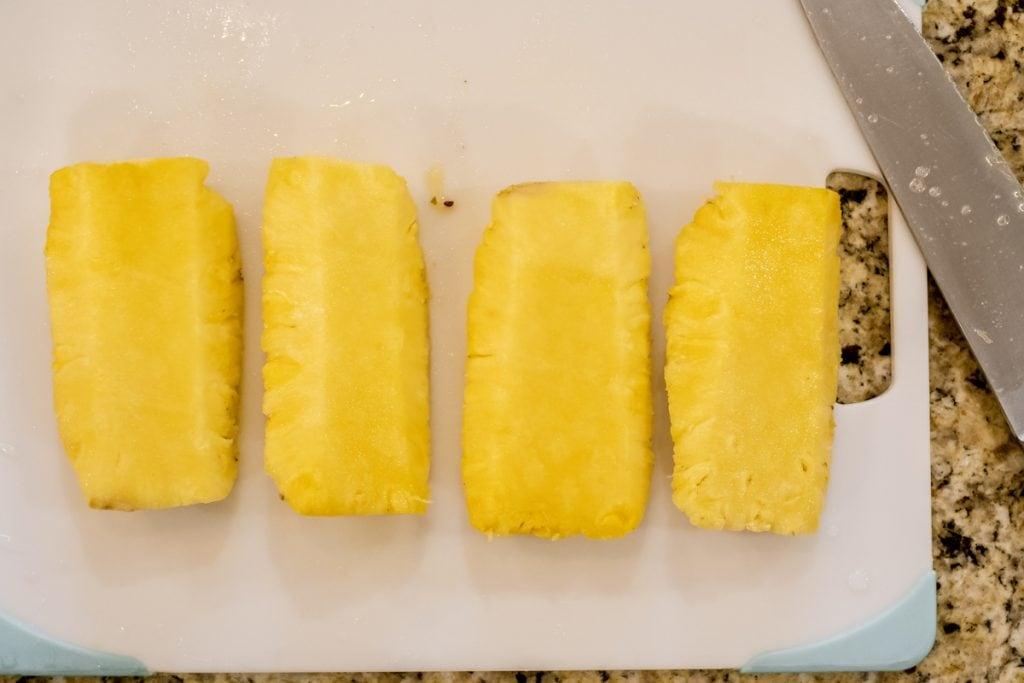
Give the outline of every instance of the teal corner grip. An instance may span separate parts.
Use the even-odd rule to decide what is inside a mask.
[[[919,663],[932,649],[936,637],[937,601],[936,577],[934,571],[928,571],[899,602],[863,624],[848,631],[819,642],[789,649],[757,654],[740,669],[745,673],[776,673],[866,671],[894,671],[907,669]]]
[[[147,675],[149,671],[142,662],[130,657],[90,650],[52,639],[0,612],[0,674],[41,675],[86,675],[90,676],[111,675],[126,676]]]

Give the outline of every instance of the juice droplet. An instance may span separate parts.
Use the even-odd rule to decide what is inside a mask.
[[[921,178],[925,178],[929,175],[931,170],[930,167],[924,166],[918,166],[915,170],[915,175]]]
[[[1009,218],[1006,214],[1002,214],[995,220],[999,226],[1005,226],[1009,224]]]
[[[909,189],[913,192],[917,193],[921,193],[925,191],[926,187],[925,183],[920,177],[916,177],[910,181],[909,185]]]
[[[894,72],[894,67],[892,66],[890,66],[885,69],[886,73],[888,73],[890,74]]]
[[[866,590],[870,587],[870,576],[864,571],[859,569],[853,571],[848,575],[847,582],[850,589],[856,592],[862,592]]]
[[[942,192],[940,186],[934,186],[928,189],[928,194],[933,197],[937,197],[941,196]]]
[[[878,116],[874,113],[869,113],[866,118],[869,123],[877,123],[878,119]]]
[[[961,215],[966,216],[972,213],[972,207],[966,204],[961,207],[960,211]]]

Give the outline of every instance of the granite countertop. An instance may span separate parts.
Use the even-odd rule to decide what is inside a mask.
[[[340,674],[253,676],[218,675],[184,676],[186,680],[326,681],[439,680],[467,683],[482,680],[512,683],[548,683],[623,680],[723,681],[798,679],[804,681],[1024,681],[1024,567],[1024,456],[1005,425],[996,402],[934,283],[930,283],[929,305],[934,565],[939,579],[937,641],[932,653],[916,668],[902,673],[783,676],[744,676],[734,672],[539,672],[492,674]],[[924,34],[1019,176],[1024,179],[1024,0],[929,0],[924,13]],[[836,173],[828,183],[841,194],[845,225],[841,327],[842,359],[839,400],[850,403],[878,394],[887,386],[890,377],[889,312],[885,192],[872,180]],[[159,675],[160,679],[179,681],[184,677]],[[0,677],[0,683],[11,683],[18,679]]]

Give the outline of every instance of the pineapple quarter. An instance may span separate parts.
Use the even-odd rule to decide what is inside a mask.
[[[470,520],[477,529],[491,535],[528,534],[551,538],[582,534],[596,539],[626,535],[642,521],[648,493],[651,464],[650,316],[647,290],[650,262],[644,212],[638,190],[626,182],[552,182],[514,186],[499,193],[493,203],[492,220],[476,253],[473,289],[468,306],[468,344],[463,427],[463,476]]]
[[[427,290],[415,209],[404,180],[387,167],[308,157],[273,160],[270,171],[263,217],[264,264],[262,345],[267,357],[264,369],[266,429],[265,466],[287,503],[300,513],[312,515],[424,513],[428,502],[429,443]]]
[[[674,446],[673,499],[698,527],[796,534],[816,531],[827,485],[839,356],[838,319],[840,208],[837,194],[825,189],[772,185],[717,183],[715,198],[703,206],[678,236],[675,253],[675,281],[666,310],[667,354],[665,373]]]
[[[61,438],[90,506],[117,509],[162,508],[215,501],[228,496],[236,476],[236,436],[241,354],[242,281],[234,220],[230,204],[203,185],[209,166],[199,159],[169,158],[106,164],[82,163],[55,171],[50,182],[51,213],[45,248],[47,285],[52,326],[54,402]]]

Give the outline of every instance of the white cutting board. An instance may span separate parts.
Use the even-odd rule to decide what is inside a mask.
[[[0,24],[0,177],[0,589],[0,612],[66,642],[135,657],[153,671],[261,671],[736,667],[757,653],[809,643],[857,626],[895,604],[931,569],[925,268],[898,212],[891,227],[894,374],[891,389],[871,402],[837,407],[832,478],[819,534],[801,538],[696,530],[671,503],[661,315],[670,281],[673,238],[721,178],[821,186],[834,168],[878,172],[793,0],[705,2],[303,2],[7,3]],[[471,261],[497,190],[522,180],[631,179],[643,195],[652,232],[656,463],[647,518],[637,533],[610,542],[483,537],[468,525],[458,471],[465,307],[471,284]],[[186,154],[210,160],[210,184],[234,204],[241,239],[247,304],[240,474],[235,492],[222,504],[167,511],[124,513],[86,509],[61,449],[51,408],[49,337],[42,252],[48,212],[47,174],[72,162]],[[432,506],[423,518],[302,518],[282,503],[262,469],[259,219],[264,182],[271,157],[310,153],[390,164],[407,178],[419,210],[431,290],[433,447]],[[431,208],[425,171],[441,165],[452,211]]]

